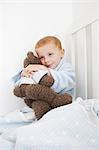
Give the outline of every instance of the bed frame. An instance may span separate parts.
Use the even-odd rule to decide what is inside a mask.
[[[82,97],[83,99],[92,98],[99,98],[99,17],[95,18],[91,18],[89,21],[87,18],[87,21],[79,21],[79,23],[75,23],[75,26],[73,26],[71,35],[72,37],[72,46],[71,50],[72,58],[72,63],[74,66],[76,74],[76,82],[77,82],[75,94],[76,97]]]

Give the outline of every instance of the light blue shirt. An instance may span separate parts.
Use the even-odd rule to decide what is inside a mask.
[[[57,67],[53,70],[54,69],[49,69],[51,74],[55,81],[51,88],[56,92],[59,93],[67,93],[73,96],[74,95],[75,83],[75,74],[73,69],[71,65],[71,64],[66,62],[65,59],[62,59]]]

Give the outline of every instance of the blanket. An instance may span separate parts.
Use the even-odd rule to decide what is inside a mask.
[[[99,105],[99,100],[93,100],[95,99],[87,100],[83,100],[79,98],[71,104],[57,108],[54,109],[50,111],[46,114],[38,121],[27,122],[29,124],[22,126],[8,129],[0,135],[0,150],[51,150],[99,150],[99,141],[98,143],[99,137],[99,119],[97,115],[97,110],[98,112],[99,108],[94,108],[98,105],[95,104],[98,103]]]

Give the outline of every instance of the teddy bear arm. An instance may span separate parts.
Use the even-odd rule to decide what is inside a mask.
[[[14,87],[13,94],[18,97],[22,98],[25,97],[25,90],[28,85],[29,84],[21,84],[20,86],[18,85]]]
[[[48,87],[51,87],[53,85],[54,81],[54,80],[52,76],[48,76],[47,74],[43,76],[39,82],[40,85],[44,85]]]

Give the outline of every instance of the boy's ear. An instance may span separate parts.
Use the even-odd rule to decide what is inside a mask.
[[[65,52],[64,49],[61,49],[61,56],[63,57]]]

